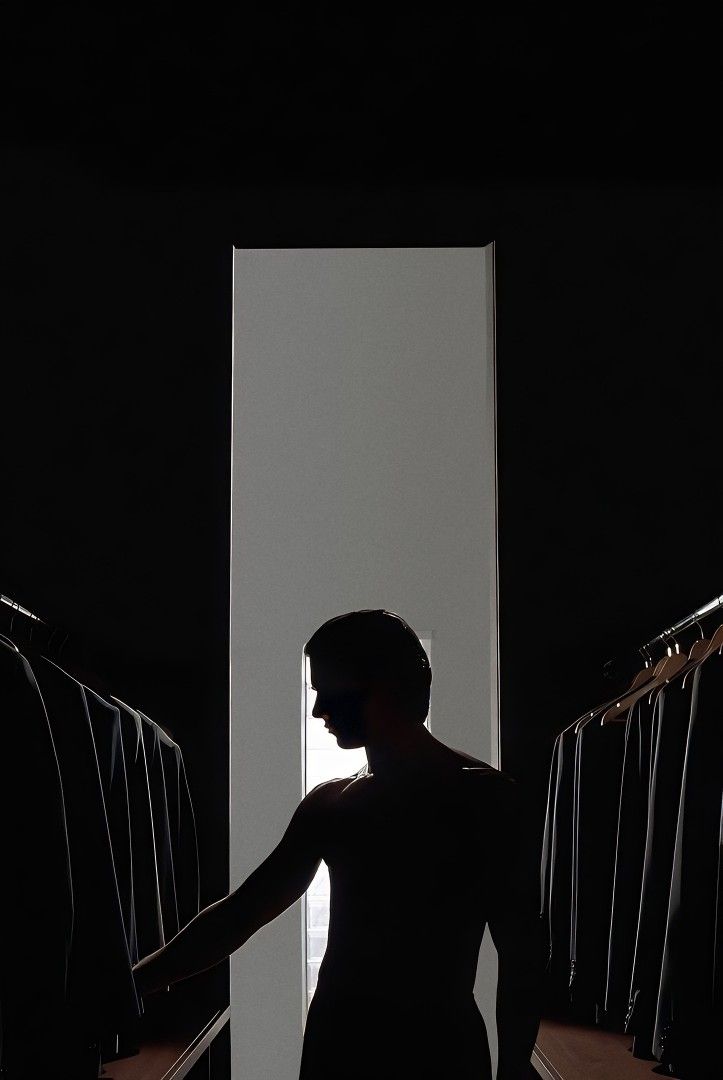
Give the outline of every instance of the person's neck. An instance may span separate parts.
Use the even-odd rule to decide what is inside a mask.
[[[365,749],[370,774],[386,780],[419,774],[440,761],[444,753],[443,745],[439,743],[424,725],[418,722],[405,722],[392,725],[385,731],[384,736],[367,743]]]

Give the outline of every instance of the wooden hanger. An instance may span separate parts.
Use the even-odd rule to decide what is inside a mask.
[[[703,631],[696,619],[696,623],[701,631],[701,638],[695,641],[689,651],[686,664],[673,673],[668,681],[682,677],[682,686],[685,687],[685,683],[689,670],[697,666],[697,662],[703,658],[707,651],[710,645],[710,641],[703,636]],[[657,687],[657,694],[661,693],[665,684],[661,686]]]
[[[698,658],[702,661],[710,656],[715,652],[723,648],[723,625],[720,625],[713,634],[703,655]]]
[[[707,652],[711,644],[710,640],[706,639],[699,622],[696,619],[696,623],[701,633],[701,637],[694,643],[689,652],[688,658],[689,662],[693,662],[697,660],[702,659]]]
[[[650,683],[656,673],[656,669],[651,662],[649,665],[637,672],[629,686],[623,693],[625,697],[642,686]],[[582,724],[586,723],[617,704],[620,699],[611,699],[580,717],[576,722],[578,730]],[[658,667],[663,663],[660,660]],[[650,660],[649,654],[646,654]]]
[[[720,625],[713,634],[709,642],[705,642],[707,647],[701,652],[699,651],[696,656],[690,658],[694,661],[689,668],[691,672],[716,652],[723,648],[723,625]],[[702,646],[705,643],[702,641],[695,643],[691,650],[691,654],[698,644]],[[685,686],[685,680],[688,675],[687,671],[682,685]]]
[[[627,690],[624,695],[626,695],[637,689],[641,686],[650,682],[653,678],[655,674],[655,667],[652,663],[652,659],[645,648],[639,650],[642,654],[643,652],[650,663],[636,674]]]
[[[633,692],[626,695],[603,714],[601,721],[602,725],[612,721],[619,721],[625,718],[628,711],[632,705],[650,691],[665,684],[674,674],[689,663],[689,659],[686,653],[675,652],[663,658],[653,669],[653,677],[637,687]]]

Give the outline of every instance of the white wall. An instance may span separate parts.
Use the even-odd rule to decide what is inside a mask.
[[[326,619],[356,608],[384,607],[399,613],[414,629],[434,632],[432,703],[435,735],[451,745],[497,764],[497,681],[493,319],[493,245],[483,248],[440,248],[236,250],[234,260],[231,679],[231,884],[239,885],[278,843],[301,796],[301,655],[304,642]],[[302,958],[301,901],[248,940],[231,960],[233,1080],[296,1080],[302,1047]],[[475,991],[495,1048],[494,1015],[495,953],[485,934]]]

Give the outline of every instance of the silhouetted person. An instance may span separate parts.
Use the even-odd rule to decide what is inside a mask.
[[[134,971],[141,994],[160,988],[217,964],[302,896],[313,880],[322,857],[330,869],[331,897],[328,943],[307,1017],[300,1080],[355,1077],[454,1080],[491,1078],[487,1030],[472,993],[484,926],[489,925],[498,956],[497,1022],[499,1046],[498,1080],[527,1080],[538,1023],[542,962],[534,858],[530,856],[519,789],[510,776],[437,740],[423,724],[429,709],[431,669],[421,642],[400,616],[379,609],[351,612],[321,625],[305,647],[317,696],[313,714],[323,719],[341,748],[366,747],[367,772],[319,784],[302,800],[277,848],[234,892],[200,912],[171,942],[136,965]]]

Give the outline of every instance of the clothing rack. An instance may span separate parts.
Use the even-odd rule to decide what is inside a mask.
[[[4,594],[0,593],[0,610],[10,616],[10,628],[13,629],[16,616],[21,615],[28,621],[23,623],[28,633],[28,641],[32,643],[34,633],[44,635],[44,647],[49,652],[53,649],[53,655],[59,657],[68,640],[69,634],[64,627],[51,623],[35,614],[23,605]]]
[[[24,615],[44,625],[48,625],[45,621],[30,611],[22,605],[1,593],[0,596],[0,601],[11,607],[14,611]]]
[[[551,760],[541,862],[541,909],[548,947],[546,1011],[537,1036],[533,1064],[544,1080],[632,1080],[657,1073],[688,1078],[722,1075],[713,1061],[721,1014],[723,864],[721,860],[723,771],[723,740],[719,721],[723,690],[722,650],[702,647],[690,679],[672,677],[649,694],[644,686],[627,713],[625,727],[574,721],[557,736]],[[661,647],[679,649],[679,634],[696,625],[701,638],[720,638],[702,627],[702,619],[715,615],[712,625],[723,623],[723,594],[663,630],[640,648],[649,673]],[[607,702],[586,714],[589,721],[607,710]],[[680,645],[680,660],[688,661],[688,649]]]
[[[675,640],[675,635],[692,626],[700,620],[718,610],[723,609],[723,593],[671,626],[663,630],[648,642],[635,650],[631,647],[623,657],[606,661],[603,666],[603,676],[606,680],[617,681],[621,679],[629,679],[639,661],[637,654],[643,657],[646,667],[653,667],[656,661],[653,657],[653,651],[663,645],[667,651],[671,639]]]
[[[667,646],[669,638],[693,625],[697,621],[723,606],[723,595],[720,595],[668,628],[664,630],[649,642],[640,648],[640,652],[646,656],[646,667],[650,661],[649,651],[661,643]]]
[[[103,1065],[103,1075],[150,1080],[185,1076],[207,1054],[197,1071],[211,1075],[210,1045],[229,1019],[228,997],[210,972],[198,983],[168,988],[168,997],[142,1001],[135,984],[132,966],[180,932],[201,910],[199,840],[191,791],[180,746],[146,714],[126,705],[74,662],[70,672],[50,658],[52,641],[62,647],[69,636],[64,628],[0,592],[0,643],[0,701],[3,711],[0,750],[0,853],[13,886],[3,898],[0,1077],[35,1075],[38,1069],[66,1078],[97,1078]],[[23,974],[29,969],[45,972],[41,983],[31,985]],[[18,819],[23,822],[22,841],[16,841]]]

